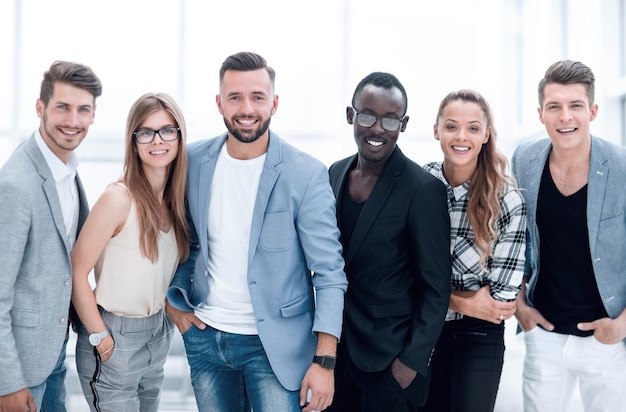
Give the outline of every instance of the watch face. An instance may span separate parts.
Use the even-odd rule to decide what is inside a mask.
[[[96,346],[100,344],[101,340],[100,336],[96,333],[93,333],[89,335],[89,341],[92,346]]]

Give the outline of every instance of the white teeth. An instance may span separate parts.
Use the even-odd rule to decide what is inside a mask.
[[[238,122],[244,125],[248,126],[254,124],[255,120],[245,119],[239,119]]]
[[[80,132],[76,131],[72,131],[63,129],[59,129],[65,134],[72,135],[78,134]]]
[[[559,129],[559,132],[563,133],[567,133],[572,132],[576,129],[573,128],[569,128],[571,129]]]
[[[383,143],[378,141],[367,140],[367,143],[375,147],[379,147],[383,145]]]
[[[167,153],[167,151],[165,150],[161,150],[157,151],[151,151],[150,153],[153,155],[161,155]]]
[[[457,151],[466,151],[470,150],[469,147],[456,146],[452,146],[453,149]]]

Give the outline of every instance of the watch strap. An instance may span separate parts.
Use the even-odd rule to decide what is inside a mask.
[[[92,335],[97,336],[98,340],[98,344],[106,337],[110,335],[108,328],[104,330],[105,331],[91,333],[89,336],[91,338]],[[90,338],[89,340],[92,345],[94,344],[93,343]],[[98,346],[96,345],[94,345],[94,346]]]
[[[316,363],[323,367],[327,369],[334,369],[336,364],[336,357],[325,355],[321,356],[315,355],[313,358],[313,363]]]

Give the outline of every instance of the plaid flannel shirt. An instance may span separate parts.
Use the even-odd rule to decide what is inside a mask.
[[[442,172],[442,162],[433,162],[424,165],[424,169],[440,180],[446,185],[448,196],[448,207],[451,224],[452,290],[463,291],[467,290],[476,291],[488,284],[491,296],[496,300],[509,301],[515,300],[520,290],[524,272],[526,239],[526,205],[523,197],[511,183],[507,183],[500,197],[500,214],[496,222],[497,237],[491,244],[491,256],[480,266],[480,251],[474,243],[474,232],[471,226],[467,212],[469,197],[469,180],[458,187],[450,187]],[[445,320],[461,319],[463,315],[449,309]]]

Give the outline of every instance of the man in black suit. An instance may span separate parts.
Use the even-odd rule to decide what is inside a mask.
[[[428,387],[430,358],[442,328],[449,303],[451,270],[450,249],[450,225],[444,185],[404,155],[396,145],[399,134],[404,131],[408,122],[406,90],[393,74],[375,72],[364,78],[356,87],[351,106],[347,106],[347,120],[353,127],[358,153],[333,164],[330,169],[330,179],[337,202],[337,216],[349,285],[345,298],[344,327],[337,360],[335,400],[327,411],[415,411],[425,402]]]

